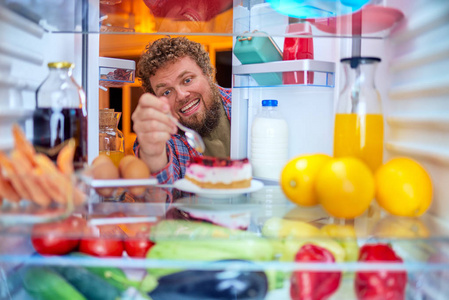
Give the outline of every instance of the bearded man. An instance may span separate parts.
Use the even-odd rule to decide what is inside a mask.
[[[184,177],[187,164],[192,157],[203,155],[221,157],[230,157],[230,132],[231,90],[220,87],[214,83],[214,77],[215,69],[211,64],[209,56],[201,44],[191,41],[184,37],[166,37],[156,40],[148,45],[138,64],[138,75],[146,93],[141,96],[132,117],[134,123],[133,129],[137,136],[134,148],[135,154],[143,160],[149,167],[152,175],[156,177],[161,184],[172,183],[177,180]],[[200,153],[189,145],[182,131],[179,131],[171,117],[175,118],[182,124],[196,131],[202,136],[206,146],[205,153]]]

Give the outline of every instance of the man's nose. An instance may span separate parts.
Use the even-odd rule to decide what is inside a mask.
[[[190,93],[187,88],[182,86],[178,86],[176,89],[176,94],[177,92],[178,99],[184,99],[189,98],[187,97],[191,94]]]

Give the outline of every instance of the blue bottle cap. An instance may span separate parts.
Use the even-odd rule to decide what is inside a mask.
[[[278,100],[274,100],[270,99],[271,100],[262,100],[262,105],[263,107],[270,106],[274,107],[278,106]]]

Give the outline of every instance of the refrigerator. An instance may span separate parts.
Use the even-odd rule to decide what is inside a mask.
[[[128,277],[141,282],[149,270],[182,268],[188,270],[227,270],[221,276],[252,274],[257,271],[281,275],[282,289],[273,288],[241,299],[290,299],[290,272],[303,270],[331,272],[342,271],[345,284],[329,299],[356,299],[352,285],[355,272],[385,269],[408,272],[406,299],[447,299],[449,291],[445,285],[449,269],[448,248],[449,224],[446,219],[449,210],[447,184],[449,180],[449,58],[449,2],[445,0],[369,0],[365,1],[297,0],[150,1],[102,0],[0,0],[0,126],[0,150],[6,153],[14,148],[13,124],[19,123],[30,141],[33,137],[32,115],[36,104],[36,90],[48,74],[47,63],[53,61],[70,61],[75,64],[74,78],[85,90],[88,125],[88,164],[98,155],[100,91],[134,83],[136,67],[134,62],[113,57],[114,50],[106,57],[100,57],[102,39],[133,48],[134,54],[140,54],[148,40],[167,35],[183,35],[207,44],[209,37],[225,38],[224,47],[232,49],[232,92],[231,159],[251,158],[251,127],[263,99],[276,99],[279,103],[279,110],[288,123],[288,158],[314,153],[333,154],[334,118],[338,100],[345,81],[341,59],[356,56],[381,58],[375,73],[375,85],[380,94],[384,119],[384,162],[396,157],[410,157],[426,168],[433,181],[433,201],[423,220],[429,230],[418,227],[407,218],[395,220],[386,227],[404,226],[408,230],[403,236],[378,238],[393,245],[406,262],[405,266],[384,264],[372,267],[368,264],[339,261],[333,265],[320,264],[314,267],[300,263],[261,259],[265,245],[254,243],[249,256],[238,256],[246,260],[256,256],[252,265],[239,261],[221,261],[211,266],[206,258],[187,261],[173,257],[167,260],[123,257],[91,258],[85,259],[38,255],[30,242],[32,224],[0,226],[0,299],[34,299],[23,276],[29,267],[120,267]],[[129,216],[145,217],[152,224],[165,218],[170,209],[186,206],[193,212],[211,210],[220,218],[220,211],[245,223],[250,234],[262,235],[264,223],[275,218],[306,221],[319,227],[327,223],[356,226],[361,237],[357,242],[361,245],[377,238],[370,235],[378,216],[366,216],[348,222],[327,216],[317,207],[301,208],[287,201],[277,180],[255,177],[266,185],[262,190],[246,195],[210,198],[187,196],[175,204],[173,186],[152,190],[141,202],[135,203],[126,195],[118,201],[103,201],[97,194],[78,215],[107,216],[112,213],[124,212]],[[283,52],[286,37],[313,39],[313,58],[285,61],[281,59],[247,64],[235,51],[241,37],[260,37],[261,33]],[[313,73],[313,82],[285,84],[278,80],[287,72]],[[233,247],[232,239],[223,241],[220,230],[213,238],[204,234],[180,236],[176,238],[203,241],[217,239],[217,244],[226,249]],[[106,76],[113,69],[131,70],[132,76],[123,82]],[[310,31],[307,35],[286,32],[292,23],[310,24]],[[143,299],[135,287],[121,293],[121,299]],[[176,11],[178,5],[185,8],[192,6],[196,13]],[[214,47],[221,48],[219,43],[207,46],[211,55],[215,55]],[[128,114],[122,118],[130,121],[131,111],[127,108]],[[212,6],[209,10],[200,10],[198,6]],[[241,237],[253,241],[254,235]],[[174,16],[176,12],[184,14],[182,18]],[[164,4],[174,8],[164,10]],[[271,82],[265,78],[278,78]]]

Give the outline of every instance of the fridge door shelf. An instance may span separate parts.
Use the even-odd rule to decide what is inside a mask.
[[[335,63],[308,59],[303,59],[301,60],[277,61],[264,63],[239,65],[233,66],[234,82],[234,88],[242,88],[268,86],[279,86],[283,84],[283,76],[293,74],[298,74],[304,79],[296,81],[299,83],[293,84],[284,84],[285,85],[301,85],[327,87],[335,87]],[[313,76],[313,83],[307,80],[307,76]]]
[[[99,57],[99,69],[100,85],[104,87],[120,87],[128,83],[133,83],[135,79],[135,61],[122,59],[118,59],[105,57]]]

